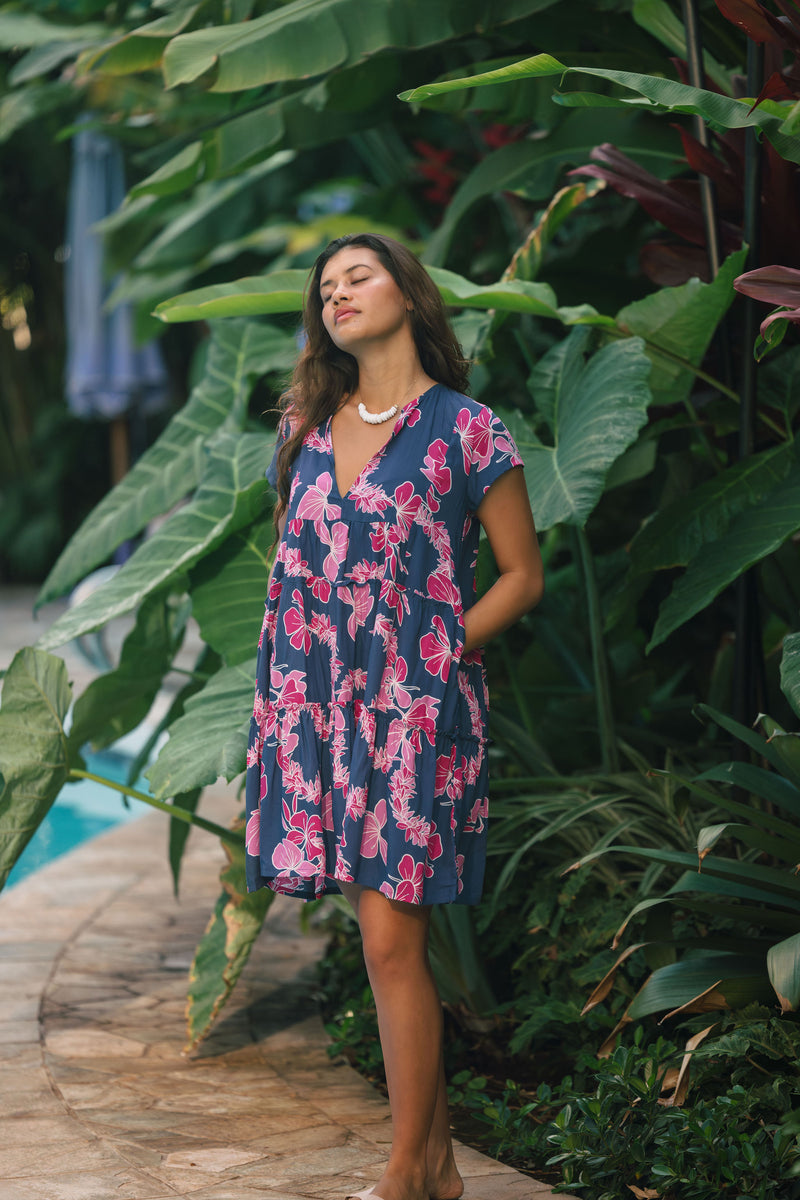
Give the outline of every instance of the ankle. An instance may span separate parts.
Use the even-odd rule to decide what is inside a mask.
[[[426,1159],[429,1171],[432,1169],[438,1169],[454,1161],[452,1141],[449,1136],[445,1139],[430,1139],[427,1146]]]
[[[428,1175],[427,1163],[421,1163],[417,1157],[410,1159],[401,1155],[391,1154],[384,1173],[385,1178],[395,1180],[401,1180],[415,1189],[424,1190]]]

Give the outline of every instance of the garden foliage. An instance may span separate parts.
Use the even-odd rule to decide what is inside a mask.
[[[681,1010],[705,993],[719,1010],[757,999],[791,1020],[800,1003],[795,864],[798,771],[791,732],[800,688],[795,640],[800,584],[795,538],[800,530],[800,350],[789,334],[757,369],[753,430],[741,439],[744,305],[733,283],[754,261],[742,233],[744,140],[755,130],[784,205],[796,209],[800,142],[795,101],[774,89],[757,104],[742,94],[747,38],[727,10],[765,5],[701,4],[706,79],[686,82],[686,35],[676,7],[661,0],[617,0],[586,6],[586,23],[550,0],[409,5],[402,0],[314,0],[170,3],[107,12],[86,0],[78,15],[43,0],[28,12],[0,5],[0,44],[8,50],[2,136],[19,140],[32,122],[87,112],[124,142],[135,175],[126,203],[104,223],[117,300],[133,301],[142,337],[204,321],[193,391],[156,442],[86,520],[44,582],[40,603],[66,593],[130,537],[146,534],[130,560],[104,585],[64,614],[8,671],[0,720],[2,767],[0,866],[6,874],[89,742],[104,744],[137,725],[173,663],[190,613],[207,647],[162,727],[170,735],[148,772],[153,798],[172,811],[171,861],[177,883],[184,836],[205,785],[241,777],[274,498],[263,474],[275,441],[262,417],[291,365],[306,269],[328,238],[363,228],[392,233],[422,252],[473,362],[472,393],[495,408],[519,441],[545,561],[549,593],[538,611],[491,645],[494,828],[487,897],[476,918],[437,916],[432,948],[444,997],[468,1029],[500,1011],[519,1050],[600,1042],[620,1020]],[[225,833],[232,850],[221,897],[192,969],[191,1043],[205,1035],[238,976],[267,907],[242,890],[235,831]],[[594,1099],[574,1102],[584,1133],[562,1114],[551,1145],[574,1189],[599,1153],[587,1134],[597,1106],[623,1104],[637,1121],[650,1103],[647,1080],[637,1110],[619,1080],[640,1079],[639,1051],[619,1050]],[[55,649],[125,613],[135,620],[121,663],[76,701],[71,735],[63,731],[70,689]],[[727,1171],[750,1170],[745,1118],[749,1100],[733,1089],[718,1111],[693,1111],[698,1148],[724,1125]],[[754,720],[766,695],[771,739],[746,735],[757,761],[728,765],[730,722],[704,727],[691,714],[697,701]],[[719,273],[707,270],[697,168],[716,179],[728,207]],[[658,1195],[684,1186],[677,1110],[653,1109],[660,1134]],[[744,578],[749,581],[750,645],[761,666],[759,687],[737,691],[734,637]],[[634,906],[646,932],[615,968],[612,934]],[[610,971],[619,986],[602,994],[582,1027],[576,1017],[590,990]],[[490,585],[495,569],[486,543],[479,556],[479,586]],[[710,1196],[724,1181],[715,1164],[703,1190],[676,1195]],[[777,222],[765,190],[761,224]],[[696,118],[713,136],[700,153]]]

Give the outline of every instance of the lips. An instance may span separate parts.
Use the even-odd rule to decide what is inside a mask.
[[[334,319],[334,323],[337,324],[346,317],[355,314],[357,310],[350,308],[344,308],[337,311]]]

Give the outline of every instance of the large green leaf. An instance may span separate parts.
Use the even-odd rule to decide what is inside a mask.
[[[773,904],[796,908],[800,899],[800,882],[785,870],[726,858],[708,857],[702,863],[702,874],[745,886],[760,886],[770,892]],[[699,869],[697,857],[689,853],[645,846],[613,845],[589,853],[581,858],[575,866],[582,866],[593,861],[602,854],[612,852],[625,854],[668,865]]]
[[[399,99],[420,104],[428,98],[459,90],[514,82],[526,78],[563,77],[571,73],[596,77],[629,90],[649,101],[653,107],[666,112],[700,116],[714,128],[729,129],[756,127],[762,130],[782,156],[792,162],[800,162],[800,140],[787,135],[780,130],[789,108],[767,101],[753,109],[751,99],[737,99],[656,76],[589,66],[567,66],[548,54],[540,54],[510,65],[476,76],[431,83],[400,93]],[[584,107],[641,105],[639,100],[606,96],[594,96],[584,91],[572,95],[561,93],[556,96],[560,102]]]
[[[72,60],[94,43],[92,39],[82,38],[80,28],[75,28],[75,40],[58,41],[32,48],[18,60],[8,74],[8,84],[12,87],[16,87],[31,80],[48,74],[67,60]]]
[[[221,872],[220,879],[224,889],[207,928],[196,950],[189,977],[187,1017],[188,1050],[193,1049],[206,1036],[231,993],[247,960],[275,894],[266,887],[249,894],[246,889],[244,848],[238,850],[225,843],[224,848],[229,860],[229,866]]]
[[[666,1010],[673,1010],[690,1004],[713,987],[714,992],[696,1011],[710,1011],[723,1008],[737,1008],[756,1001],[765,1002],[770,998],[769,986],[761,960],[743,955],[710,953],[669,964],[654,971],[637,994],[627,1013],[630,1018],[637,1019]]]
[[[530,382],[538,409],[550,425],[554,445],[543,445],[520,414],[503,414],[525,460],[529,494],[538,529],[544,531],[561,522],[582,527],[600,499],[606,474],[612,463],[632,444],[646,419],[650,395],[647,380],[651,368],[640,339],[634,338],[608,345],[585,362],[589,330],[577,329],[539,360]]]
[[[157,67],[168,42],[175,36],[189,27],[199,11],[203,8],[203,4],[189,4],[178,7],[172,12],[148,23],[125,35],[118,40],[104,46],[94,54],[85,58],[80,66],[84,71],[99,67],[104,74],[123,74],[148,70]]]
[[[796,933],[769,948],[767,955],[767,967],[770,981],[777,995],[783,1012],[796,1011],[800,1005],[800,933]]]
[[[119,544],[140,532],[150,520],[169,510],[196,486],[204,469],[206,441],[222,424],[241,429],[246,421],[248,397],[255,378],[285,363],[287,343],[292,339],[281,330],[253,323],[235,322],[214,326],[203,378],[193,390],[187,404],[173,417],[156,443],[143,454],[123,480],[97,505],[61,554],[42,588],[36,604],[41,605],[62,594],[108,558]]]
[[[149,595],[158,590],[220,544],[226,536],[251,522],[262,509],[268,485],[264,477],[265,465],[270,462],[275,438],[258,434],[236,434],[218,431],[206,446],[207,466],[196,494],[186,505],[173,514],[136,551],[112,578],[75,607],[66,611],[40,639],[39,647],[45,649],[61,645],[134,609]]]
[[[704,827],[700,832],[697,845],[698,853],[702,858],[722,838],[735,837],[749,848],[758,850],[770,856],[775,861],[781,860],[786,861],[789,856],[800,860],[800,828],[787,833],[784,828],[778,837],[748,824],[733,822],[726,822],[716,825]]]
[[[168,854],[173,881],[174,893],[177,897],[179,893],[180,871],[184,852],[186,847],[191,826],[185,821],[173,816],[169,821]],[[177,809],[194,814],[198,806],[202,793],[202,789],[196,788],[189,792],[179,793],[172,798],[172,805]]]
[[[0,14],[0,50],[11,51],[30,47],[45,46],[55,42],[74,42],[77,36],[87,40],[99,40],[108,37],[108,26],[101,24],[60,25],[47,21],[35,13],[26,13],[5,8]]]
[[[441,268],[430,268],[429,273],[436,284],[445,303],[454,307],[485,309],[495,308],[511,312],[527,313],[544,317],[558,317],[557,301],[554,292],[547,284],[517,280],[503,280],[485,286],[477,285],[455,273]]]
[[[708,704],[702,703],[697,705],[695,711],[708,716],[723,729],[734,737],[741,741],[753,751],[757,757],[766,759],[780,774],[786,776],[796,787],[800,788],[800,774],[791,758],[788,762],[785,756],[778,748],[782,739],[770,740],[773,729],[779,728],[772,720],[761,713],[760,721],[765,727],[763,736]]]
[[[140,197],[148,195],[168,195],[185,190],[194,183],[202,166],[203,158],[203,142],[194,139],[143,180],[131,188],[128,194],[129,202]]]
[[[800,820],[800,790],[789,780],[777,773],[748,762],[730,762],[712,767],[696,777],[697,781],[713,781],[724,782],[745,790],[769,802],[769,807],[763,810],[750,809],[751,819],[762,822],[768,827],[782,828],[784,824],[774,813],[786,810]],[[725,806],[730,803],[726,799]]]
[[[694,488],[683,497],[661,509],[635,536],[630,547],[631,567],[637,574],[686,565],[707,546],[725,534],[736,516],[746,510],[757,508],[798,466],[797,446],[793,443],[780,446],[752,455]]]
[[[234,25],[197,30],[173,39],[164,52],[163,67],[167,87],[200,79],[215,91],[236,91],[281,81],[303,80],[352,65],[386,48],[420,48],[475,31],[485,34],[488,29],[549,7],[555,0],[506,0],[501,7],[488,0],[441,0],[436,4],[409,4],[408,0],[385,0],[364,4],[362,0],[292,0],[261,17]]]
[[[784,639],[780,673],[781,683],[781,688],[789,701],[796,715],[800,718],[800,633],[794,633],[789,635]]]
[[[148,598],[140,607],[135,625],[125,640],[117,668],[95,679],[76,701],[70,733],[70,743],[77,751],[90,739],[95,749],[103,748],[137,727],[150,710],[181,641],[187,614],[183,605],[177,612],[164,594]]]
[[[154,315],[169,323],[245,315],[249,316],[283,312],[298,312],[302,310],[304,289],[309,273],[305,270],[294,269],[274,272],[267,275],[246,278],[230,283],[200,288],[164,301],[155,308]]]
[[[212,676],[222,665],[220,657],[208,646],[204,645],[195,663],[192,671],[187,681],[174,697],[167,711],[156,725],[152,726],[148,737],[142,744],[128,767],[128,782],[132,783],[139,778],[148,765],[159,742],[170,727],[185,712],[185,704],[189,697],[200,691]]]
[[[797,825],[776,816],[773,805],[788,809],[790,813],[798,810],[798,792],[790,782],[777,774],[748,763],[722,763],[693,778],[686,778],[675,772],[664,772],[677,787],[685,787],[714,809],[736,816],[748,823],[760,826],[772,835],[793,840],[797,832]],[[704,786],[707,781],[721,781],[742,789],[751,790],[755,796],[761,796],[769,801],[768,806],[762,807],[736,799],[737,792],[729,794],[727,790],[718,791]]]
[[[187,700],[184,714],[169,727],[169,738],[154,764],[146,774],[155,797],[162,798],[212,784],[222,775],[229,781],[245,770],[248,732],[255,685],[255,659],[246,663],[223,668],[214,675],[205,687]]]
[[[800,528],[800,469],[796,465],[791,473],[756,506],[742,511],[734,518],[726,532],[714,542],[705,545],[689,565],[661,606],[657,622],[648,647],[648,652],[661,643],[676,629],[706,607],[726,587],[756,563],[777,549]]]
[[[36,830],[67,779],[69,768],[67,741],[63,726],[71,701],[71,689],[65,664],[60,658],[26,647],[17,653],[4,677],[0,721],[0,889],[4,886],[10,870]]]
[[[625,307],[617,313],[616,322],[620,329],[645,339],[654,364],[650,380],[654,403],[664,405],[681,402],[687,398],[695,382],[695,376],[684,364],[700,366],[716,329],[736,295],[732,285],[734,279],[743,269],[747,252],[744,248],[727,257],[713,283],[703,283],[695,277],[682,286],[664,288]]]
[[[227,665],[231,666],[250,659],[260,631],[267,580],[266,553],[274,538],[274,525],[270,516],[240,531],[228,539],[213,553],[204,557],[191,573],[190,583],[193,614],[199,625],[202,638],[224,658]]]
[[[783,896],[780,910],[775,905],[775,897],[769,890],[745,884],[740,880],[732,881],[706,875],[695,870],[685,872],[661,897],[642,902],[635,907],[626,919],[623,929],[637,912],[651,905],[679,897],[677,904],[680,909],[689,903],[685,898],[688,892],[733,901],[723,909],[728,917],[757,927],[796,930],[800,909],[800,895],[795,903]],[[743,905],[744,900],[754,901],[752,905]]]

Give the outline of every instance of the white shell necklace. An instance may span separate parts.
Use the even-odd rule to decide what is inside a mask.
[[[391,408],[379,413],[370,413],[366,408],[363,402],[359,402],[358,407],[358,413],[363,421],[370,424],[376,424],[384,422],[394,416],[397,411],[397,405],[392,405]]]
[[[372,413],[367,409],[361,400],[357,406],[359,415],[364,422],[375,425],[386,421],[393,417],[398,411],[398,405],[394,404],[388,409],[378,413]]]

